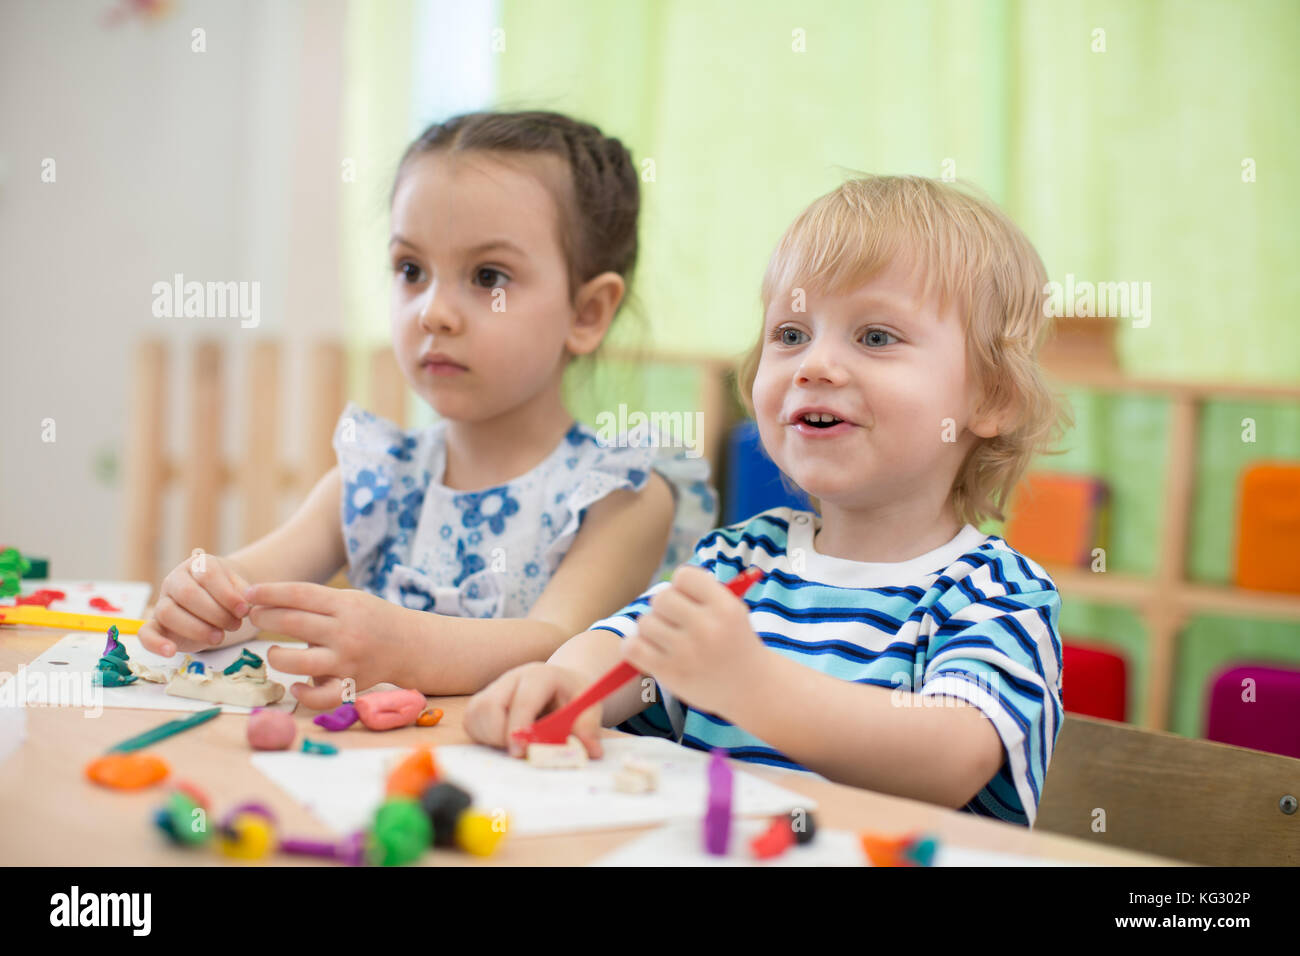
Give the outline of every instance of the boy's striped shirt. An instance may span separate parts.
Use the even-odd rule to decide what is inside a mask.
[[[812,546],[818,516],[784,507],[771,509],[739,524],[715,530],[700,540],[690,563],[711,571],[724,583],[751,565],[761,567],[768,575],[746,594],[751,626],[769,648],[805,665],[842,679],[885,688],[958,698],[980,709],[991,720],[1004,746],[1002,768],[963,809],[1032,827],[1046,771],[1061,723],[1061,644],[1057,633],[1060,597],[1048,573],[996,536],[986,536],[969,524],[949,543],[916,559],[892,564],[859,562],[818,554]],[[735,725],[677,701],[661,686],[652,705],[619,727],[627,732],[668,737],[695,749],[723,748],[736,758],[800,770],[806,769]],[[591,625],[629,638],[662,582],[612,616]]]

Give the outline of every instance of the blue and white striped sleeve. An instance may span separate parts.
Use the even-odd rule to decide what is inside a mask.
[[[958,698],[981,710],[994,726],[1002,742],[1005,757],[997,773],[963,809],[1010,822],[1033,826],[1048,766],[1064,714],[1061,699],[1061,644],[1058,632],[1060,596],[1047,573],[1012,551],[996,549],[981,554],[985,561],[952,586],[935,607],[938,625],[930,640],[919,694]]]
[[[681,706],[656,680],[653,684],[653,699],[647,708],[617,726],[619,731],[644,736],[656,736],[679,740],[684,722],[684,714]],[[607,630],[626,640],[637,633],[637,620],[648,610],[651,597],[670,585],[669,581],[661,581],[616,613],[591,625],[587,630]],[[697,543],[689,564],[699,566],[708,558],[716,557],[717,547],[705,544],[712,541],[714,535],[707,535]]]

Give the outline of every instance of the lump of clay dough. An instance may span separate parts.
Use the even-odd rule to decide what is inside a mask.
[[[110,626],[107,632],[107,639],[104,651],[97,663],[94,678],[95,682],[107,687],[127,686],[134,683],[137,679],[125,647],[119,642],[117,626]]]
[[[284,697],[285,685],[267,679],[264,663],[256,667],[244,667],[231,675],[222,672],[202,673],[191,670],[192,659],[186,655],[179,669],[173,673],[166,687],[166,693],[173,696],[239,706],[257,707],[275,703]]]
[[[168,681],[168,675],[165,673],[141,664],[132,660],[128,660],[127,665],[131,673],[136,677],[149,682],[164,684]]]
[[[658,785],[659,773],[658,766],[653,762],[628,756],[624,761],[621,770],[614,776],[614,786],[617,791],[628,793],[644,793],[656,791]]]
[[[570,735],[564,744],[530,743],[527,748],[527,761],[537,767],[561,769],[575,769],[583,767],[587,762],[587,754],[584,746],[576,736]]]
[[[292,744],[296,736],[296,724],[292,716],[284,711],[266,710],[258,709],[250,716],[247,727],[247,737],[250,745],[257,750],[285,750]]]
[[[370,730],[385,730],[407,726],[414,723],[427,704],[424,695],[416,690],[392,690],[371,693],[358,697],[355,702],[356,711],[362,723]]]

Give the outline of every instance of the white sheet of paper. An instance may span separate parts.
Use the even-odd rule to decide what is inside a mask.
[[[734,819],[726,856],[708,854],[703,848],[702,819],[692,821],[680,821],[667,824],[627,843],[590,864],[594,866],[752,866],[775,867],[808,866],[826,867],[866,865],[867,861],[856,833],[842,830],[818,830],[811,843],[791,847],[779,856],[765,860],[757,860],[750,854],[749,841],[765,832],[771,821],[766,819]]]
[[[140,680],[124,687],[98,687],[89,683],[106,643],[106,634],[98,632],[69,633],[14,675],[15,691],[28,705],[94,707],[98,706],[177,711],[199,711],[215,706],[210,702],[167,695],[165,685]],[[222,669],[235,661],[246,647],[266,660],[266,650],[277,641],[253,640],[230,646],[204,651],[191,655],[210,669]],[[179,652],[171,658],[164,658],[144,649],[135,635],[122,635],[120,639],[132,661],[169,673],[180,666],[184,654]],[[287,689],[303,677],[278,671],[267,662],[267,677],[286,685],[285,698],[268,708],[292,713],[297,702]],[[223,712],[249,714],[253,708],[222,704]]]
[[[708,755],[659,738],[625,736],[603,740],[605,756],[581,769],[540,769],[495,749],[472,745],[439,746],[434,754],[446,777],[464,788],[474,797],[474,806],[487,813],[503,808],[510,816],[510,832],[521,836],[639,826],[677,819],[699,819],[706,807]],[[250,756],[254,766],[341,836],[367,826],[383,798],[387,770],[412,748],[366,748],[343,750],[331,757],[296,753],[260,753]],[[815,809],[816,801],[745,772],[734,761],[733,805],[735,813],[772,815],[796,808]],[[613,777],[628,754],[656,762],[660,769],[659,790],[646,794],[627,794],[614,790]],[[323,733],[320,737],[338,745],[339,737]]]
[[[766,860],[756,860],[750,853],[749,840],[766,830],[769,820],[735,820],[726,856],[714,856],[704,851],[700,821],[670,823],[627,843],[594,862],[593,866],[870,866],[857,834],[846,830],[818,830],[810,844],[792,847],[780,856]],[[957,866],[1063,866],[1086,865],[953,846],[941,842],[936,852],[934,866],[952,867]]]
[[[43,589],[63,591],[66,595],[65,599],[52,601],[48,606],[49,610],[61,612],[102,615],[139,619],[143,617],[152,591],[151,585],[145,582],[80,581],[64,580],[23,580],[21,584],[20,594],[26,596]],[[98,596],[120,610],[110,611],[91,606],[88,601]],[[16,597],[0,598],[0,606],[12,606],[17,603]]]

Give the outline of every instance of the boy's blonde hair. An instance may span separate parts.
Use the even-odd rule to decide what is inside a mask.
[[[922,272],[927,300],[937,286],[941,310],[954,303],[965,328],[967,372],[980,396],[978,410],[1008,409],[998,436],[978,439],[955,476],[951,493],[958,518],[977,527],[986,519],[1006,520],[1003,508],[1036,453],[1047,452],[1073,422],[1062,400],[1047,388],[1036,355],[1051,326],[1044,307],[1047,276],[1040,258],[1023,232],[988,199],[953,184],[915,176],[870,176],[849,180],[808,207],[786,231],[771,258],[761,287],[764,315],[776,297],[791,295],[796,288],[833,296],[855,291],[901,256]],[[742,361],[736,378],[742,403],[753,416],[752,391],[764,343],[761,326],[758,341]]]

